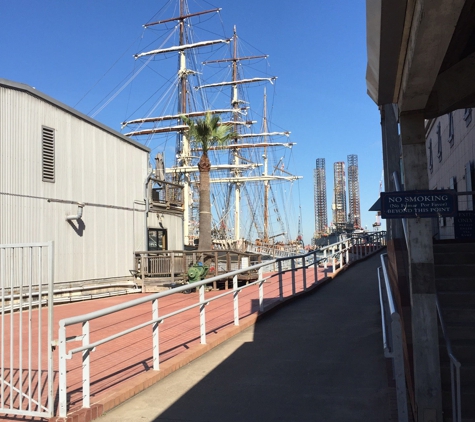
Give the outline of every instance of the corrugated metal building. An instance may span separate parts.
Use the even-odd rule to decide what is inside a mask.
[[[0,79],[0,244],[55,241],[55,262],[54,275],[55,283],[129,276],[133,265],[133,251],[147,250],[144,199],[147,194],[145,182],[149,173],[149,149],[69,107],[26,85]],[[180,215],[166,216],[162,214],[161,223],[170,224],[174,235],[168,242],[171,247],[182,249],[182,219]],[[68,221],[67,216],[77,216],[82,211],[82,218]]]

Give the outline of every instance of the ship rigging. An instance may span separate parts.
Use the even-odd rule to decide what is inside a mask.
[[[199,182],[197,163],[200,149],[193,149],[186,135],[187,128],[181,117],[195,118],[210,113],[223,115],[222,124],[231,125],[237,136],[228,145],[211,147],[211,176],[213,207],[213,233],[216,239],[232,239],[236,244],[243,239],[250,241],[256,238],[265,243],[273,242],[277,237],[284,236],[286,241],[291,241],[289,226],[284,223],[285,206],[280,204],[278,192],[273,189],[273,184],[290,186],[288,190],[280,193],[285,203],[289,204],[292,183],[302,177],[291,174],[284,166],[286,151],[291,152],[295,142],[281,142],[270,140],[276,138],[290,138],[290,131],[269,131],[267,103],[267,93],[264,88],[263,103],[262,130],[256,134],[251,128],[258,121],[250,116],[253,112],[245,88],[276,83],[277,76],[243,77],[243,63],[268,59],[266,55],[249,55],[239,56],[237,31],[235,26],[232,38],[223,37],[214,40],[196,41],[192,31],[192,20],[214,13],[219,13],[221,8],[191,13],[185,0],[179,0],[179,16],[149,23],[143,26],[148,28],[176,22],[179,43],[171,46],[165,45],[135,54],[135,59],[163,56],[178,56],[178,71],[176,75],[176,102],[167,101],[176,104],[176,111],[153,116],[151,112],[145,117],[133,118],[122,123],[122,128],[128,130],[125,134],[140,141],[146,137],[147,143],[151,142],[151,137],[175,134],[176,138],[173,163],[167,164],[165,172],[170,181],[184,185],[184,230],[185,244],[192,245],[197,238],[199,229],[196,213],[196,186]],[[215,66],[230,70],[231,80],[205,81],[205,71]],[[217,52],[222,53],[222,46],[232,46],[231,56],[197,63],[198,52],[205,51],[208,56]],[[227,105],[216,106],[222,93],[227,100]],[[279,234],[274,234],[272,222],[278,225]],[[226,95],[224,89],[231,87],[231,95]],[[163,151],[165,158],[168,151]],[[242,204],[243,197],[247,203]],[[275,150],[279,154],[276,159]]]

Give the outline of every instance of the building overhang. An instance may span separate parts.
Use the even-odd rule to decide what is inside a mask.
[[[433,118],[461,108],[475,107],[475,21],[475,0],[367,0],[367,54],[368,58],[366,78],[368,94],[378,106],[393,103],[397,104],[401,113],[422,112],[425,118]]]

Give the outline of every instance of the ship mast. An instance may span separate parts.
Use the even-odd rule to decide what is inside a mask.
[[[241,182],[235,182],[235,206],[234,229],[234,240],[240,240],[240,210],[241,188]],[[232,75],[233,82],[238,81],[237,66],[237,37],[236,26],[234,26],[233,37],[233,52]],[[234,110],[239,109],[238,91],[237,84],[234,84],[232,90],[232,106]],[[241,163],[237,149],[233,149],[233,164],[237,166]],[[237,133],[237,126],[238,114],[233,112],[234,123],[235,121],[234,132]],[[240,176],[241,174],[240,169],[234,170],[235,176]],[[238,139],[234,139],[234,144],[238,143]]]
[[[268,233],[268,201],[269,181],[265,179],[264,184],[264,219],[263,242],[267,244],[269,240]],[[264,99],[263,122],[263,132],[266,133],[268,132],[267,121],[267,99],[266,90],[264,87]],[[268,165],[267,150],[267,146],[265,146],[263,155],[264,159],[264,177],[268,176]],[[264,135],[264,143],[268,142],[267,141],[267,137],[268,136]]]
[[[219,12],[221,9],[218,8],[195,13],[185,14],[185,8],[186,0],[180,0],[179,5],[179,16],[164,20],[154,22],[144,25],[145,28],[155,25],[178,21],[179,25],[179,45],[167,48],[153,50],[134,55],[136,59],[146,56],[155,55],[174,52],[178,52],[178,68],[179,92],[177,116],[168,116],[172,119],[176,119],[179,124],[183,115],[187,115],[187,86],[188,76],[197,73],[190,69],[187,69],[186,50],[197,48],[223,43],[229,43],[230,39],[213,40],[187,44],[185,23],[186,24],[187,19],[209,13]],[[190,142],[186,135],[187,126],[178,124],[177,126],[166,128],[154,128],[129,132],[127,135],[132,136],[148,135],[175,131],[177,134],[176,157],[178,167],[187,167],[191,166],[191,153]],[[190,215],[191,181],[190,172],[181,173],[177,172],[173,174],[175,183],[183,182],[184,227],[183,225],[185,245],[191,242],[189,225]],[[137,119],[133,121],[123,123],[123,127],[134,123],[148,123],[161,120],[160,119]]]
[[[196,13],[189,13],[186,0],[179,0],[179,17],[148,23],[144,27],[171,22],[178,22],[175,28],[179,36],[178,45],[171,46],[140,53],[135,55],[136,59],[146,56],[164,54],[177,54],[178,64],[177,82],[178,94],[178,104],[175,112],[160,116],[139,118],[122,123],[122,127],[137,125],[125,135],[137,137],[163,133],[176,132],[176,158],[174,167],[166,169],[166,173],[172,175],[174,182],[183,184],[184,225],[183,230],[185,244],[192,244],[194,232],[190,223],[193,215],[192,208],[192,185],[197,182],[192,174],[198,171],[197,166],[193,164],[195,152],[200,150],[191,147],[187,134],[188,126],[183,124],[182,116],[193,117],[201,116],[208,112],[221,114],[228,113],[233,114],[229,121],[221,121],[220,125],[232,125],[237,134],[240,126],[249,126],[256,122],[244,120],[248,107],[243,107],[243,102],[238,93],[239,87],[253,83],[273,83],[276,77],[239,78],[238,67],[241,61],[266,58],[266,55],[238,57],[238,38],[235,26],[232,38],[191,43],[188,33],[188,20],[193,17],[220,11],[221,9],[208,10]],[[240,213],[242,188],[246,182],[263,183],[265,187],[264,238],[269,240],[269,208],[270,180],[292,181],[301,178],[278,169],[281,173],[269,172],[267,153],[271,147],[284,147],[291,148],[295,143],[273,143],[268,140],[274,136],[289,136],[291,132],[268,132],[266,104],[264,114],[263,133],[244,133],[242,130],[230,144],[210,147],[210,150],[228,150],[231,157],[229,164],[212,166],[212,170],[229,172],[229,177],[211,179],[210,183],[224,183],[234,188],[234,240],[241,239],[240,227]],[[230,81],[224,81],[194,87],[196,90],[227,86],[231,87],[231,106],[216,110],[204,111],[191,110],[189,98],[190,90],[190,77],[198,72],[187,68],[188,50],[214,45],[220,43],[228,43],[233,39],[233,50],[231,58],[205,62],[202,64],[213,63],[231,63],[232,76]],[[261,165],[241,157],[241,151],[250,148],[264,148],[264,172],[258,175],[246,175],[245,172]],[[245,142],[249,138],[261,138],[261,142]],[[167,125],[166,120],[177,123]],[[232,189],[229,193],[228,201],[232,194]],[[225,210],[230,211],[227,204]]]
[[[207,63],[215,63],[232,62],[232,81],[205,85],[197,87],[195,89],[201,89],[220,86],[231,85],[232,89],[232,95],[231,104],[234,111],[233,116],[234,126],[234,130],[237,134],[238,128],[238,123],[240,106],[240,102],[238,94],[238,86],[244,84],[255,82],[269,81],[271,82],[277,78],[257,78],[240,80],[238,77],[238,61],[262,58],[267,58],[266,55],[242,57],[238,57],[238,39],[236,26],[233,27],[233,57],[230,59],[226,59],[204,62]],[[240,240],[240,217],[241,197],[242,175],[238,150],[238,140],[242,136],[238,136],[230,146],[233,154],[233,164],[235,167],[233,171],[235,188],[234,193],[235,210],[234,211],[234,240]]]
[[[190,174],[186,173],[183,176],[183,196],[184,218],[183,232],[185,245],[190,243],[189,223],[190,217],[190,207],[191,185]],[[180,50],[179,55],[179,66],[180,90],[179,97],[178,112],[182,114],[186,114],[186,85],[187,79],[185,50]],[[180,144],[182,145],[181,156],[181,166],[190,166],[190,143],[185,131],[181,131],[177,138],[177,158],[180,154]],[[182,46],[185,44],[184,38],[185,24],[185,19],[180,19],[179,24],[179,45]],[[184,16],[184,0],[180,0],[180,17]],[[177,183],[179,180],[175,180]]]
[[[269,239],[269,219],[268,200],[271,180],[294,180],[302,178],[294,175],[286,176],[281,176],[269,175],[268,170],[268,160],[267,153],[268,147],[282,146],[291,148],[295,143],[269,143],[267,139],[272,136],[290,136],[290,131],[268,133],[267,114],[267,108],[266,103],[267,99],[265,91],[264,98],[264,117],[262,133],[239,134],[230,145],[220,146],[213,146],[209,150],[230,149],[233,155],[233,164],[232,177],[212,179],[210,183],[233,183],[234,187],[235,202],[234,219],[234,240],[240,240],[240,228],[241,188],[243,183],[260,181],[264,183],[265,190],[264,197],[264,239],[267,243]],[[237,35],[236,26],[234,26],[233,41],[233,57],[229,59],[224,59],[204,62],[204,64],[213,63],[219,63],[232,62],[232,81],[213,83],[199,86],[194,88],[197,90],[215,87],[231,86],[232,90],[232,98],[231,103],[233,110],[234,131],[238,134],[238,124],[240,105],[241,101],[238,95],[238,86],[258,82],[268,82],[272,83],[278,78],[274,77],[262,77],[247,79],[239,79],[238,70],[238,64],[240,61],[267,58],[267,55],[263,55],[242,57],[238,57],[237,44],[238,39]],[[264,148],[264,173],[259,176],[242,176],[243,167],[240,162],[239,150],[243,148],[260,148]],[[264,142],[248,144],[239,143],[239,140],[246,138],[258,138],[262,138]]]

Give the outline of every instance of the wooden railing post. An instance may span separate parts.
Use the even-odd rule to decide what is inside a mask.
[[[295,296],[296,291],[295,278],[295,263],[294,258],[291,258],[291,270],[292,288],[292,296]]]
[[[282,265],[282,261],[278,261],[278,267],[279,285],[279,300],[282,301],[283,299],[283,282]]]
[[[141,266],[141,271],[142,289],[142,293],[145,289],[145,286],[144,288],[145,282],[144,283],[145,278],[145,271],[146,271],[145,267],[145,263],[146,259],[144,259],[144,254],[140,254],[141,263],[140,268]]]
[[[170,266],[171,282],[174,283],[175,277],[175,256],[174,252],[171,252],[170,257]]]

